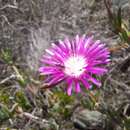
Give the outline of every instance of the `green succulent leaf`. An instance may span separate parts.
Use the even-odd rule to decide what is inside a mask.
[[[12,52],[11,50],[7,48],[8,49],[1,50],[1,55],[0,56],[3,60],[4,62],[8,64],[12,64],[13,63],[13,59]]]
[[[11,114],[7,107],[2,105],[1,107],[0,105],[0,122],[1,122],[10,118],[11,116]]]
[[[26,96],[23,91],[18,91],[15,96],[15,99],[16,101],[22,108],[27,109],[31,107],[31,105],[28,100]]]
[[[126,129],[126,130],[130,130],[130,119],[126,119],[128,120],[125,120],[124,125]]]
[[[118,10],[117,19],[119,28],[120,26],[120,29],[122,24],[122,20],[121,11],[122,11],[121,8],[121,6]]]

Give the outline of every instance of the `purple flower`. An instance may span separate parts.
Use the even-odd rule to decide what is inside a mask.
[[[70,41],[67,37],[64,41],[60,41],[56,44],[53,43],[51,48],[50,49],[46,49],[46,53],[41,60],[44,65],[43,66],[39,68],[40,73],[47,76],[45,82],[46,83],[50,86],[57,84],[63,81],[67,82],[67,94],[71,96],[72,90],[76,90],[74,91],[79,92],[81,91],[80,86],[82,84],[88,89],[92,88],[92,83],[100,87],[101,86],[101,82],[96,79],[94,75],[100,76],[107,72],[107,69],[104,67],[102,67],[110,61],[109,57],[110,53],[107,47],[99,40],[95,41],[93,40],[93,36],[87,38],[84,34],[81,38],[77,35],[74,39]]]

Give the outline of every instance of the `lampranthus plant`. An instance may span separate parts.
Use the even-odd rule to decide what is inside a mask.
[[[43,65],[43,66],[39,68],[41,75],[46,75],[46,78],[45,83],[49,86],[53,86],[63,81],[67,84],[66,90],[68,95],[71,95],[73,89],[76,93],[81,92],[81,88],[80,85],[82,84],[86,89],[90,89],[92,88],[92,84],[94,84],[99,87],[101,86],[101,82],[95,78],[95,75],[100,76],[106,73],[107,69],[103,66],[108,63],[109,63],[110,59],[109,60],[110,54],[110,53],[106,45],[99,40],[93,41],[93,36],[89,37],[88,37],[84,35],[80,37],[77,35],[73,40],[69,40],[67,37],[64,41],[60,41],[56,43],[52,43],[52,47],[50,49],[46,49],[46,54],[42,57],[41,61]]]

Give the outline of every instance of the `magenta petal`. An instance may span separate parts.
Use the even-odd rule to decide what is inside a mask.
[[[78,81],[75,81],[75,90],[77,93],[81,92],[80,85]]]
[[[90,47],[90,46],[93,42],[93,36],[89,37],[89,38],[85,40],[84,48],[86,49]]]
[[[85,35],[84,35],[79,39],[79,43],[77,45],[77,50],[79,51],[83,50],[84,47],[83,44],[85,40]]]
[[[94,67],[90,67],[92,68],[87,68],[87,71],[94,74],[100,75],[106,73],[108,70],[104,68]]]
[[[76,35],[75,41],[76,43],[76,47],[79,43],[79,39],[80,41],[79,35]]]
[[[100,46],[100,41],[98,39],[94,44],[90,45],[92,46],[88,48],[87,53],[91,52],[96,49],[94,48],[97,48],[99,44]]]
[[[45,67],[40,67],[38,71],[42,73],[44,68]]]
[[[47,83],[50,85],[55,84],[58,82],[59,82],[65,78],[66,77],[64,77],[61,75],[55,77]]]
[[[91,85],[86,81],[88,80],[82,79],[81,80],[82,82],[87,89],[90,89],[91,87]]]
[[[39,73],[40,72],[45,75],[58,73],[61,72],[57,69],[59,68],[49,67],[40,67],[39,69]]]
[[[42,59],[41,62],[45,63],[46,64],[57,64],[57,63],[51,60]]]
[[[70,96],[72,92],[72,80],[69,80],[67,81],[68,85],[67,90],[67,94]]]
[[[93,82],[93,83],[99,87],[101,86],[101,82],[100,82],[94,78],[92,77],[90,77],[89,80]]]

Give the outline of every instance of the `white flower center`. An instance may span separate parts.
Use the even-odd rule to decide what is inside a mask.
[[[85,70],[85,68],[87,65],[85,58],[81,56],[72,56],[70,57],[66,60],[64,64],[65,68],[64,72],[68,75],[70,76],[79,77]]]

